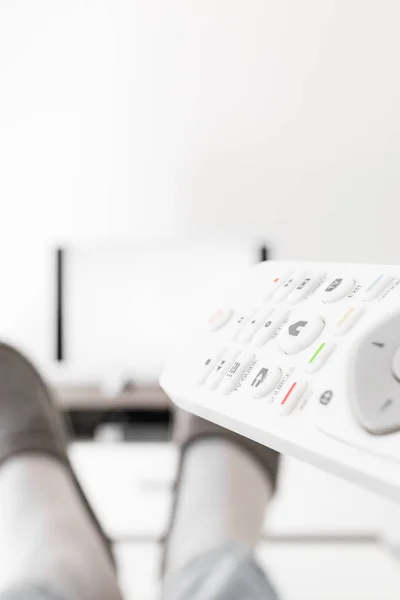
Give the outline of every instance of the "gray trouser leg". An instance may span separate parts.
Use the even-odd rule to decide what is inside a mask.
[[[181,571],[171,576],[164,590],[163,600],[204,600],[262,600],[275,600],[277,596],[267,577],[254,560],[248,549],[240,547],[235,543],[227,547],[198,558]],[[174,525],[182,466],[185,456],[186,450],[194,443],[205,438],[224,438],[240,446],[254,458],[262,467],[266,476],[275,490],[278,475],[280,454],[257,443],[212,423],[178,409],[175,415],[173,437],[180,449],[180,460],[170,521],[166,538]],[[234,578],[230,576],[226,580],[218,595],[214,595],[210,592],[208,597],[204,590],[213,585],[210,576],[210,568],[214,565],[216,569],[214,577],[218,577],[218,565],[226,564],[236,565]],[[162,570],[164,571],[166,560],[166,549],[164,545]],[[198,596],[193,595],[196,589],[200,594],[200,588],[202,595]]]
[[[223,548],[213,551],[194,560],[185,567],[167,578],[161,600],[277,600],[278,598],[273,586],[266,575],[256,562],[247,549],[237,544],[231,544]]]
[[[279,470],[280,454],[275,451],[259,444],[251,440],[182,410],[178,409],[175,414],[173,433],[173,441],[180,447],[180,455],[177,479],[175,485],[173,503],[168,527],[165,536],[166,540],[174,524],[177,505],[178,493],[183,462],[185,458],[186,450],[194,443],[205,438],[224,438],[236,444],[241,447],[253,457],[262,467],[268,480],[271,482],[273,489],[275,489]],[[165,545],[162,560],[162,571],[164,571],[166,560]]]
[[[184,457],[185,449],[198,440],[208,437],[215,437],[224,438],[236,444],[252,455],[254,459],[261,465],[267,476],[275,489],[278,474],[280,454],[272,450],[222,427],[191,414],[181,410],[176,410],[173,435],[174,441],[181,447],[181,461]]]
[[[74,599],[67,599],[60,596],[56,593],[43,587],[34,585],[21,585],[10,589],[0,594],[0,600],[76,600]]]

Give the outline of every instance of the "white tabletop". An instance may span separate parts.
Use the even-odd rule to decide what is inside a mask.
[[[163,443],[87,443],[74,443],[71,449],[71,458],[84,487],[108,533],[112,538],[123,539],[134,537],[147,538],[159,538],[167,522],[171,498],[171,485],[176,472],[177,454],[172,445]],[[345,482],[305,464],[292,460],[286,460],[283,464],[278,495],[266,514],[266,532],[280,537],[305,536],[311,537],[372,536],[379,535],[385,525],[384,518],[390,508],[388,502],[360,488]]]

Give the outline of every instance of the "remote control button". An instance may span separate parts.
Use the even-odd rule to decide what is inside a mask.
[[[240,380],[246,372],[249,367],[254,363],[255,359],[254,354],[248,353],[243,353],[233,363],[221,382],[220,389],[223,394],[226,395],[230,394],[236,387]]]
[[[371,433],[382,435],[400,430],[400,387],[398,377],[398,357],[400,334],[400,313],[388,317],[383,323],[379,323],[360,340],[354,350],[354,358],[351,362],[352,369],[349,375],[349,384],[348,389],[353,411],[359,424]]]
[[[392,372],[396,380],[400,382],[400,346],[396,351],[393,358],[392,363]]]
[[[233,310],[221,309],[216,310],[208,320],[208,328],[210,332],[216,331],[223,327],[231,318],[233,314]]]
[[[334,278],[325,289],[321,297],[322,302],[327,303],[332,303],[337,301],[343,298],[349,294],[354,288],[356,284],[355,280],[350,278]]]
[[[310,374],[314,373],[320,368],[321,368],[336,347],[335,343],[329,342],[324,342],[317,347],[311,356],[309,360],[306,368],[306,372]]]
[[[390,285],[393,280],[391,276],[381,274],[372,281],[366,288],[362,293],[362,300],[366,302],[371,301],[375,299]]]
[[[273,312],[273,308],[262,308],[254,314],[247,324],[238,336],[238,340],[243,343],[248,343],[252,339],[254,335],[258,330],[267,320],[269,316]]]
[[[259,399],[267,395],[273,391],[280,381],[282,374],[281,369],[276,366],[266,366],[261,361],[257,367],[254,370],[255,375],[249,378],[250,386],[253,398]]]
[[[360,306],[353,306],[345,311],[336,324],[334,331],[334,335],[338,336],[342,335],[346,333],[352,328],[362,315],[364,311],[364,308]]]
[[[285,388],[282,394],[282,398],[279,403],[279,410],[281,415],[287,415],[291,413],[303,395],[307,387],[307,382],[299,380],[291,380],[289,384]]]
[[[217,388],[231,366],[234,361],[236,360],[240,353],[239,349],[233,348],[235,349],[229,349],[224,352],[217,362],[214,368],[211,372],[206,382],[206,387],[211,390],[213,390]]]
[[[294,304],[298,303],[312,293],[317,286],[322,280],[326,274],[319,273],[321,274],[315,275],[310,274],[304,277],[292,292],[288,298],[289,303]]]
[[[237,317],[235,325],[235,329],[233,337],[235,340],[239,336],[242,331],[246,326],[251,318],[257,311],[257,307],[252,307],[248,309],[241,310],[237,313]]]
[[[282,309],[276,308],[261,327],[254,338],[254,342],[256,346],[261,347],[273,336],[286,320],[291,312],[285,308]]]
[[[325,326],[324,320],[317,316],[311,316],[303,319],[291,320],[282,333],[279,340],[280,347],[286,354],[291,355],[300,352],[312,344],[319,336],[322,332]]]
[[[304,278],[306,276],[303,274],[291,274],[275,293],[273,298],[275,302],[279,302],[285,300],[289,295]]]
[[[263,300],[266,301],[270,299],[286,280],[289,277],[288,274],[284,274],[283,276],[274,278],[265,291],[263,295]]]
[[[220,349],[216,350],[210,352],[204,361],[197,380],[199,385],[201,385],[204,383],[214,367],[215,367],[217,362],[227,350],[225,347],[224,349]]]

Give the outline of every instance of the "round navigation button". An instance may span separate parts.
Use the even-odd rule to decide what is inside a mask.
[[[392,362],[392,372],[396,380],[400,382],[400,346],[395,353]]]
[[[400,430],[400,350],[399,346],[400,332],[400,313],[388,317],[366,333],[359,341],[356,347],[351,371],[349,375],[349,398],[355,416],[360,425],[370,433],[382,435],[395,432]]]

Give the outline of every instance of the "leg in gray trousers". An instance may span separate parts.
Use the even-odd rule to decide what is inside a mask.
[[[0,575],[6,577],[6,589],[0,593],[0,600],[109,600],[121,600],[109,544],[82,491],[71,469],[66,451],[66,434],[50,390],[30,362],[13,348],[0,343],[0,554],[1,560]],[[236,542],[230,542],[197,556],[166,577],[162,600],[275,600],[276,596],[267,578],[255,561],[248,547]],[[181,448],[179,474],[182,470],[188,449],[198,442],[208,438],[225,439],[240,448],[260,466],[270,484],[275,485],[278,467],[278,454],[244,438],[203,420],[179,411],[175,426],[175,439]],[[175,497],[179,497],[181,479],[178,473]],[[176,502],[171,518],[171,528],[174,523]],[[132,573],[141,566],[132,564]]]
[[[257,563],[249,549],[237,543],[232,542],[195,559],[180,570],[166,579],[162,600],[277,600],[278,597],[273,586],[267,576]],[[175,500],[170,523],[169,532],[173,526],[183,464],[187,449],[200,440],[207,438],[223,438],[241,447],[261,465],[267,477],[275,490],[279,466],[279,453],[212,423],[179,410],[175,415],[174,440],[180,447],[180,462],[175,490]],[[166,560],[164,554],[164,566]]]
[[[267,576],[249,552],[247,548],[243,548],[236,544],[232,544],[216,550],[196,559],[190,563],[179,572],[167,579],[161,600],[277,600],[278,597],[274,588]]]

